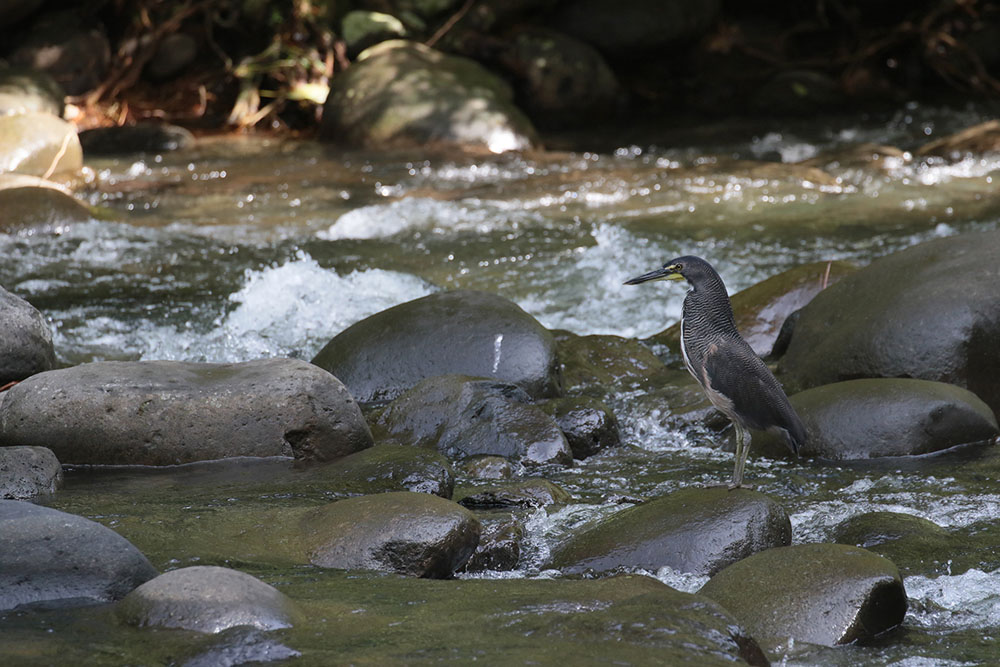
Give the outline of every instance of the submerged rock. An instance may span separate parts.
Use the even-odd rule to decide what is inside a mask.
[[[313,359],[313,363],[329,371],[342,381],[360,403],[389,402],[423,380],[437,375],[458,374],[488,377],[518,385],[534,398],[553,396],[560,392],[561,382],[553,337],[540,323],[514,303],[502,297],[481,292],[461,290],[434,294],[395,306],[357,322],[333,338]]]
[[[28,302],[0,287],[0,386],[13,381],[20,381],[35,374],[52,369],[56,363],[51,331],[43,315]],[[29,443],[7,443],[11,444],[31,444]]]
[[[876,260],[817,295],[803,310],[787,350],[779,365],[780,377],[789,393],[844,380],[877,377],[900,377],[942,381],[970,389],[995,411],[1000,410],[1000,331],[1000,278],[1000,230],[933,240]]]
[[[10,609],[20,605],[36,603],[58,603],[62,605],[83,605],[118,600],[141,584],[156,576],[157,572],[142,553],[128,541],[112,530],[89,519],[22,501],[0,500],[0,593],[0,609]]]
[[[8,116],[0,116],[0,173],[9,172],[45,177],[76,174],[82,167],[82,151],[75,126],[55,116],[44,113],[33,112]]]
[[[621,568],[641,568],[654,572],[665,565],[682,573],[713,574],[733,563],[762,550],[790,544],[791,538],[790,520],[783,508],[767,496],[747,489],[705,488],[687,488],[616,513],[588,530],[571,538],[554,552],[552,566],[566,573],[605,572]]]
[[[572,455],[568,444],[556,421],[534,405],[530,405],[528,395],[516,386],[487,379],[456,375],[444,375],[425,380],[390,404],[378,418],[376,428],[402,443],[422,447],[436,448],[453,460],[480,455],[496,455],[526,464],[572,463]]]
[[[96,128],[81,132],[79,138],[85,155],[125,155],[138,152],[161,153],[190,147],[195,141],[193,134],[184,128],[170,124],[147,122],[133,125]]]
[[[553,417],[565,436],[575,459],[584,459],[603,450],[620,445],[620,434],[617,419],[609,407],[597,399],[589,397],[565,397],[546,401],[538,405],[542,410]]]
[[[210,566],[193,566],[167,572],[139,586],[118,603],[115,614],[126,624],[142,627],[180,628],[205,633],[217,633],[236,626],[250,626],[263,630],[271,630],[291,627],[298,616],[294,603],[275,588],[248,574],[230,568]]]
[[[699,593],[716,601],[734,615],[764,647],[791,640],[829,646],[867,640],[902,623],[907,607],[907,598],[899,572],[892,562],[864,549],[838,544],[803,544],[766,550],[727,567],[705,584]]]
[[[494,153],[532,148],[536,142],[535,132],[527,118],[514,106],[512,90],[504,81],[472,60],[445,54],[419,43],[403,40],[390,40],[376,45],[363,52],[347,71],[334,78],[324,109],[320,132],[323,139],[376,149],[414,147],[424,149],[431,143],[487,150]]]
[[[62,466],[52,451],[43,447],[0,447],[0,499],[24,500],[40,495],[53,493],[62,484],[63,478]]]
[[[960,574],[949,566],[953,556],[969,549],[946,529],[927,519],[908,514],[880,511],[855,515],[834,527],[830,536],[836,543],[852,545],[869,550],[891,560],[905,574],[919,574],[929,576],[945,574]]]
[[[5,175],[0,175],[0,233],[15,233],[25,231],[33,233],[52,233],[69,224],[86,222],[94,218],[87,206],[70,195],[56,188],[36,185],[28,185],[17,187],[4,187]]]
[[[337,378],[304,361],[281,358],[229,364],[160,361],[142,362],[98,362],[36,375],[9,389],[0,406],[0,444],[48,445],[63,463],[168,465],[235,456],[292,456],[303,461],[328,461],[372,446],[372,436],[357,404]]]
[[[428,494],[396,492],[347,499],[307,512],[301,521],[302,539],[312,564],[327,568],[377,570],[430,578],[449,578],[464,565],[478,545],[481,529],[480,523],[468,510],[453,502]]]
[[[792,395],[789,399],[806,426],[809,436],[798,453],[803,456],[837,460],[916,455],[940,451],[957,445],[988,440],[1000,433],[994,412],[974,394],[957,386],[944,383],[910,379],[862,379],[824,385]],[[791,456],[781,438],[768,433],[754,435],[754,447],[763,454],[775,458]]]

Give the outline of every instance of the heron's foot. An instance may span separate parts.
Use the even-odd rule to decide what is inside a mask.
[[[740,489],[754,490],[756,486],[747,484],[735,484],[732,482],[717,482],[713,483],[707,483],[702,485],[703,488],[725,488],[729,490]]]
[[[751,490],[755,490],[755,485],[740,483],[735,483],[731,482],[725,485],[729,490],[742,489]]]

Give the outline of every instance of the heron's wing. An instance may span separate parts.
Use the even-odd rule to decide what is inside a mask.
[[[805,439],[805,430],[778,381],[764,363],[743,340],[735,339],[726,339],[709,347],[705,357],[705,376],[712,389],[726,396],[732,403],[733,409],[746,426],[760,430],[766,430],[777,427],[789,433],[789,442],[794,452]]]

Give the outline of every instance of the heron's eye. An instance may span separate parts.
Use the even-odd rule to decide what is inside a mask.
[[[683,264],[679,263],[675,263],[671,268],[673,271],[680,272],[683,268]]]

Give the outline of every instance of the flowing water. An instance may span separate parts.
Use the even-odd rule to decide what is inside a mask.
[[[507,296],[552,329],[644,337],[678,320],[684,290],[623,288],[622,281],[679,254],[700,254],[717,266],[731,293],[803,262],[844,258],[860,263],[933,237],[998,227],[1000,158],[970,157],[958,162],[887,157],[870,166],[847,158],[825,166],[830,179],[788,165],[867,142],[910,148],[985,119],[978,109],[948,110],[911,105],[883,116],[836,119],[794,127],[659,132],[657,141],[594,140],[592,149],[487,157],[347,152],[313,143],[260,139],[206,139],[187,152],[90,161],[89,201],[101,210],[101,219],[48,232],[0,235],[0,284],[33,302],[50,320],[61,364],[107,359],[246,360],[271,356],[311,358],[330,337],[366,315],[441,289],[474,288]],[[990,536],[1000,527],[1000,456],[987,446],[917,460],[903,459],[862,466],[750,459],[748,478],[787,507],[796,543],[825,540],[836,523],[857,513],[883,509],[923,516],[952,531]],[[271,503],[314,503],[320,498],[282,490],[282,475],[263,463],[233,471],[69,471],[66,489],[45,503],[103,521],[132,539],[160,569],[213,560],[196,542],[185,542],[183,524],[195,513],[242,505],[248,514]],[[574,504],[524,516],[529,541],[521,570],[493,577],[550,577],[541,568],[551,547],[572,531],[621,507],[614,497],[652,497],[684,486],[727,479],[732,457],[713,446],[716,433],[668,428],[622,393],[612,399],[627,444],[549,476],[574,494]],[[890,664],[907,666],[989,664],[1000,660],[1000,557],[987,545],[934,573],[905,578],[911,605],[903,629],[871,646],[834,649],[787,647],[783,664]],[[53,616],[7,614],[0,622],[28,645],[50,634],[94,651],[86,612],[65,611]],[[307,597],[324,575],[254,561],[217,558]],[[292,650],[263,638],[236,641],[247,655],[277,659]],[[695,591],[704,580],[665,571],[651,574],[683,590]],[[149,525],[172,526],[162,539],[150,538]],[[300,636],[298,648],[316,643]]]

